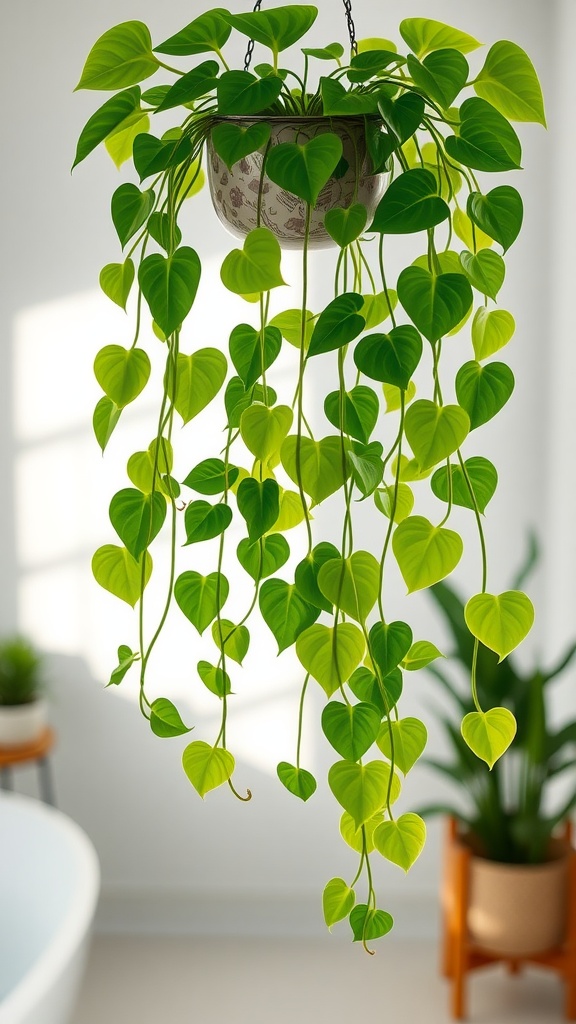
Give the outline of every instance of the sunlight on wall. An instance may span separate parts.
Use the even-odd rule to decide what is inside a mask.
[[[90,575],[91,554],[102,543],[119,543],[106,515],[113,492],[130,484],[124,470],[129,455],[147,446],[155,434],[156,409],[142,396],[139,410],[126,409],[103,459],[92,432],[91,411],[101,394],[92,374],[93,357],[104,344],[131,345],[132,320],[94,291],[60,299],[22,312],[15,321],[14,358],[16,548],[20,571],[18,599],[20,627],[46,651],[83,657],[95,678],[105,683],[115,662],[116,648],[123,642],[138,650],[137,613],[99,588]],[[242,668],[230,666],[236,715],[230,715],[230,744],[238,757],[264,771],[274,772],[279,759],[294,757],[301,669],[291,652],[276,660],[276,644],[257,616],[250,624],[251,648]],[[220,705],[198,680],[195,663],[202,658],[215,662],[215,649],[208,629],[201,639],[177,609],[150,662],[150,695],[174,698],[189,724],[202,724],[207,739],[218,727]],[[225,348],[230,329],[242,319],[256,323],[257,309],[231,296],[214,307],[207,287],[201,287],[191,325],[181,341],[185,352],[211,344]],[[175,476],[181,480],[201,458],[215,454],[214,437],[221,433],[220,412],[208,409],[185,432],[175,428]],[[252,584],[235,559],[235,549],[244,532],[240,523],[235,521],[226,535],[230,557],[224,567],[234,593],[224,611],[229,618],[241,617],[252,598]],[[166,543],[157,540],[152,550],[155,571],[144,603],[148,635],[153,633],[165,599],[168,568]],[[178,572],[193,568],[206,573],[215,569],[216,546],[186,548],[180,557]],[[274,383],[282,400],[291,401],[287,383],[297,358],[296,350],[287,351],[275,367]],[[121,698],[137,701],[137,673],[102,700]],[[151,335],[143,341],[152,358],[160,343]],[[219,271],[215,261],[205,266],[204,281]],[[268,737],[264,747],[260,741],[265,720]],[[287,269],[297,272],[288,255]],[[303,748],[308,759],[313,751]]]

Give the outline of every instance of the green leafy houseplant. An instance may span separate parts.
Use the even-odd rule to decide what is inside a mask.
[[[395,619],[386,584],[395,560],[410,592],[429,588],[452,572],[462,556],[462,537],[446,525],[455,504],[469,509],[478,531],[484,571],[465,613],[474,654],[471,677],[474,708],[462,722],[464,740],[491,767],[513,739],[516,725],[509,709],[479,703],[475,661],[482,641],[503,659],[530,631],[534,609],[524,593],[489,594],[482,515],[497,486],[496,469],[475,451],[475,431],[503,408],[515,385],[510,367],[492,357],[512,339],[513,315],[494,305],[505,276],[504,256],[520,232],[523,210],[520,193],[509,184],[485,187],[483,177],[520,168],[522,146],[511,121],[545,121],[538,78],[526,53],[512,42],[496,42],[473,73],[466,57],[481,45],[470,35],[430,19],[407,19],[399,26],[405,52],[385,38],[352,45],[348,60],[340,43],[303,48],[296,72],[286,66],[284,51],[302,41],[317,17],[316,7],[299,5],[241,14],[211,9],[155,48],[143,23],[126,22],[103,34],[89,54],[78,87],[113,92],[81,131],[74,165],[103,142],[117,164],[131,160],[140,184],[122,183],[112,195],[111,213],[124,258],[103,268],[99,281],[108,298],[125,309],[132,288],[136,291],[136,330],[131,348],[108,344],[96,355],[95,375],[104,393],[94,412],[95,437],[105,450],[124,410],[147,388],[153,360],[162,366],[156,435],[127,461],[129,484],[110,500],[110,521],[121,542],[102,546],[93,557],[93,572],[100,585],[139,611],[138,641],[120,648],[110,682],[117,685],[138,664],[141,708],[156,736],[173,737],[190,731],[169,696],[149,698],[149,681],[162,663],[155,648],[168,614],[184,615],[199,635],[211,629],[214,658],[197,663],[199,680],[221,703],[221,724],[215,735],[192,741],[183,752],[184,771],[200,796],[227,782],[233,792],[234,757],[227,744],[227,722],[240,669],[250,644],[250,618],[259,611],[282,651],[294,649],[303,671],[295,761],[278,764],[279,782],[303,801],[313,796],[317,781],[299,759],[307,688],[318,683],[328,697],[320,727],[339,757],[328,772],[329,787],[343,810],[341,833],[360,858],[353,882],[334,877],[323,892],[326,924],[349,917],[354,939],[366,943],[390,931],[393,919],[377,905],[370,858],[374,851],[408,871],[425,843],[425,822],[409,811],[394,815],[401,782],[425,748],[426,726],[399,713],[403,672],[418,670],[441,656],[433,642],[414,638],[409,623]],[[191,347],[186,328],[201,278],[201,258],[182,237],[182,205],[202,184],[205,143],[231,174],[257,154],[260,168],[253,191],[256,225],[221,263],[221,285],[253,306],[221,347]],[[294,299],[284,300],[281,245],[266,221],[266,196],[272,186],[298,210],[302,270]],[[172,441],[176,423],[191,424],[224,390],[223,435],[210,458],[196,463],[192,427],[186,465],[175,467]],[[318,313],[309,310],[312,234],[317,219],[334,246],[333,297]],[[224,52],[232,32],[255,41],[270,59],[251,70],[230,70]],[[290,392],[278,400],[273,366],[285,343],[298,349],[298,371]],[[230,573],[237,562],[254,588],[242,616],[226,615]],[[340,511],[340,546],[320,537],[312,510],[327,503]],[[357,502],[374,502],[376,554],[358,545]],[[308,382],[317,365],[330,383],[320,428],[310,407]],[[413,241],[413,259],[391,285],[389,267],[398,238]],[[436,522],[413,512],[415,493],[429,484],[440,504]],[[362,122],[366,160],[344,156],[348,122]],[[170,568],[156,580],[150,549],[163,532],[169,536]],[[148,584],[163,594],[163,609],[150,633],[144,612]],[[465,355],[454,386],[443,358],[446,347],[458,343]],[[351,170],[353,194],[326,210],[325,197]],[[213,570],[205,574],[195,567],[195,551],[204,543],[213,556]],[[373,211],[360,201],[366,176],[381,190]],[[151,122],[166,112],[175,119],[160,138],[150,132]],[[292,121],[292,141],[281,141],[272,134],[278,119]],[[246,532],[235,552],[226,541],[232,520]],[[364,875],[367,898],[357,903],[355,887]],[[310,119],[322,120],[319,135],[306,136]],[[142,337],[149,310],[156,339]],[[158,72],[161,83],[141,91],[140,84]],[[292,554],[296,571],[282,570]]]
[[[458,727],[458,719],[474,709],[467,693],[434,665],[429,669],[448,692],[455,714],[440,716],[452,758],[427,761],[453,783],[465,799],[461,804],[424,809],[423,814],[439,811],[453,815],[475,840],[483,855],[494,861],[517,864],[536,864],[545,862],[552,833],[576,805],[576,787],[573,783],[567,796],[551,810],[548,792],[559,777],[575,770],[576,720],[557,728],[550,726],[548,705],[550,684],[570,665],[576,653],[574,642],[552,669],[544,670],[539,667],[524,673],[510,660],[499,663],[491,650],[480,644],[477,661],[480,699],[487,703],[503,704],[514,714],[518,728],[514,747],[487,774],[465,744]],[[468,675],[471,669],[474,647],[464,621],[464,605],[454,590],[443,581],[430,589],[450,628],[455,646],[455,659]],[[533,563],[536,550],[533,546],[528,562],[520,575],[521,580]]]
[[[40,673],[41,658],[28,641],[19,637],[13,637],[0,642],[0,707],[10,707],[28,704],[38,699],[42,692]]]

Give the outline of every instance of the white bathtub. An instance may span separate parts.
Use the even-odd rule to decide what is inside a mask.
[[[83,831],[65,815],[35,800],[10,793],[0,793],[0,1024],[68,1024],[71,1018],[87,952],[89,935],[99,889],[99,865],[93,846]]]

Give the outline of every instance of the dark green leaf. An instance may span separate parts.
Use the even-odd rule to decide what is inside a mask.
[[[206,576],[194,571],[186,571],[177,578],[174,587],[174,594],[176,601],[183,613],[201,634],[216,617],[226,601],[229,591],[229,584],[225,576],[220,573],[214,572]]]
[[[382,480],[384,471],[383,452],[383,445],[379,442],[373,442],[367,445],[361,445],[358,441],[353,443],[347,454],[351,469],[351,474],[355,484],[365,498],[374,492]]]
[[[379,408],[379,401],[375,392],[370,388],[362,385],[358,385],[342,395],[339,391],[331,392],[326,398],[324,404],[324,411],[329,422],[338,429],[366,444],[369,440],[378,420]]]
[[[125,183],[114,192],[111,203],[111,213],[113,222],[123,249],[129,240],[147,220],[154,207],[155,197],[154,193],[151,189],[141,192],[135,184]]]
[[[170,252],[179,246],[182,237],[182,233],[176,224],[171,222],[168,214],[156,212],[150,215],[147,226],[150,235],[165,251]]]
[[[165,170],[182,163],[190,158],[192,151],[190,138],[184,135],[164,141],[148,133],[141,133],[135,138],[133,148],[133,162],[141,181],[152,175],[156,175]]]
[[[466,411],[470,418],[471,430],[490,420],[503,408],[513,391],[515,382],[513,372],[505,363],[495,362],[483,366],[475,361],[469,361],[460,368],[456,378],[456,394],[458,402]]]
[[[468,167],[483,171],[494,172],[519,169],[521,159],[521,146],[517,134],[507,120],[490,104],[478,98],[470,98],[463,103],[460,110],[459,136],[448,136],[445,141],[446,152],[452,158]]]
[[[422,63],[409,54],[407,62],[409,73],[417,87],[433,100],[444,110],[450,108],[467,81],[469,69],[468,63],[462,53],[455,49],[437,49],[425,57]]]
[[[158,62],[152,53],[150,33],[146,25],[139,21],[127,21],[112,28],[99,37],[88,55],[77,89],[115,90],[133,85],[153,75],[158,69]]]
[[[183,484],[205,495],[215,495],[224,491],[232,486],[236,480],[239,472],[238,468],[231,466],[226,467],[225,463],[217,457],[201,461],[184,479]]]
[[[385,911],[370,908],[363,904],[358,904],[351,912],[349,917],[354,937],[353,941],[369,941],[386,935],[393,927],[393,917]]]
[[[262,385],[256,384],[246,389],[241,379],[236,376],[230,379],[226,388],[224,400],[228,421],[228,426],[232,428],[239,428],[241,415],[253,402],[262,402],[270,407],[275,404],[277,396],[275,391],[267,385],[265,395]]]
[[[272,528],[279,515],[279,488],[277,482],[271,478],[262,481],[249,477],[242,480],[238,488],[237,495],[238,509],[247,523],[249,539],[252,543],[256,541]]]
[[[497,471],[490,461],[482,457],[473,457],[465,461],[466,473],[474,494],[479,511],[483,514],[495,491],[498,481]],[[466,478],[460,466],[450,465],[450,471],[452,478],[452,500],[454,504],[471,509],[475,507]],[[433,492],[439,499],[447,502],[449,498],[449,482],[446,467],[442,467],[435,472],[431,480],[431,488]]]
[[[341,757],[353,761],[358,761],[369,749],[375,741],[380,729],[380,715],[370,703],[361,703],[354,705],[347,705],[337,701],[331,701],[326,706],[322,714],[322,728],[325,735],[328,740]]]
[[[473,293],[470,285],[464,274],[434,274],[421,267],[412,266],[402,270],[397,283],[398,297],[404,308],[419,330],[430,342],[434,342],[448,333],[461,322],[468,312],[473,302]]]
[[[438,186],[435,176],[427,170],[414,169],[404,172],[395,179],[388,188],[378,206],[371,226],[372,230],[383,233],[407,234],[431,228],[449,218],[450,214],[449,207],[438,194]]]
[[[361,83],[377,76],[379,72],[393,64],[399,65],[405,63],[405,58],[392,50],[380,49],[370,49],[361,52],[353,56],[350,62],[350,69],[347,73],[348,80],[353,83]]]
[[[288,543],[281,534],[271,534],[255,542],[245,539],[240,542],[237,549],[238,560],[247,573],[256,581],[263,579],[271,575],[284,565],[289,558],[290,550]]]
[[[330,613],[333,611],[333,604],[321,591],[318,586],[318,575],[320,570],[325,563],[333,559],[339,559],[340,553],[334,545],[328,542],[320,542],[312,550],[297,566],[295,572],[295,583],[299,593],[307,602]]]
[[[186,545],[212,539],[218,536],[227,529],[232,519],[232,510],[228,505],[222,504],[214,505],[202,500],[190,502],[185,512]]]
[[[278,76],[258,78],[247,71],[225,71],[217,81],[218,114],[228,116],[234,116],[259,113],[275,102],[279,97],[282,87],[282,78]]]
[[[218,74],[220,69],[218,63],[214,61],[205,61],[178,79],[171,87],[158,107],[157,112],[167,110],[179,105],[189,103],[205,95],[216,87]]]
[[[402,621],[397,621],[390,623],[378,622],[373,625],[369,634],[370,654],[384,678],[400,665],[411,647],[413,638],[412,630],[408,624]]]
[[[202,14],[177,33],[158,46],[154,48],[156,52],[180,56],[187,56],[212,51],[218,52],[228,39],[231,32],[231,28],[226,18],[229,12],[225,9],[215,8]]]
[[[263,122],[242,125],[228,122],[222,122],[215,125],[211,133],[211,139],[215,150],[230,170],[236,162],[266,146],[271,134],[271,125]]]
[[[378,108],[376,95],[369,92],[349,92],[337,79],[324,77],[320,83],[324,116],[358,116],[377,113]]]
[[[294,584],[289,584],[279,579],[270,579],[263,584],[259,596],[259,604],[262,617],[272,632],[278,644],[279,653],[293,645],[300,634],[315,622],[320,613],[320,609],[303,600],[298,593]]]
[[[90,118],[81,132],[72,169],[88,156],[115,128],[139,107],[141,91],[139,87],[134,87],[116,94],[106,101]]]
[[[365,320],[358,312],[364,305],[363,295],[353,292],[341,294],[330,302],[320,315],[316,323],[307,354],[311,356],[335,350],[347,344],[353,340],[364,330]]]
[[[354,350],[354,361],[361,372],[372,379],[392,384],[404,390],[408,387],[411,377],[419,363],[422,353],[422,339],[417,330],[409,324],[393,328],[387,333],[369,335],[360,341]]]
[[[198,673],[204,684],[210,691],[220,698],[231,693],[231,685],[229,675],[222,668],[211,665],[209,662],[203,660],[198,662],[197,669]]]
[[[342,57],[344,53],[344,49],[341,43],[335,42],[321,48],[302,48],[302,54],[324,60],[336,60]]]
[[[304,144],[288,142],[273,146],[269,151],[266,163],[266,172],[270,179],[288,192],[297,196],[305,202],[315,206],[320,193],[329,180],[342,156],[342,143],[339,137],[328,131],[317,135]]]
[[[136,489],[125,488],[114,495],[110,504],[109,511],[110,520],[119,537],[134,559],[137,561],[160,531],[166,516],[166,499],[158,493],[147,495]]]
[[[304,801],[308,800],[313,794],[317,788],[317,784],[313,775],[304,769],[293,766],[286,762],[280,762],[277,767],[278,778],[288,791]]]
[[[232,362],[246,389],[250,388],[274,362],[280,353],[282,342],[281,332],[276,327],[266,327],[264,331],[264,342],[263,346],[260,331],[247,324],[241,324],[234,328],[230,336],[229,347]]]
[[[166,738],[183,735],[190,732],[192,728],[186,727],[177,709],[171,701],[166,698],[156,698],[152,703],[150,710],[150,725],[153,733],[157,736],[162,738]]]
[[[108,396],[103,396],[96,405],[93,416],[93,427],[94,433],[100,447],[104,451],[117,424],[121,414],[121,410]]]
[[[355,241],[363,232],[367,221],[367,209],[362,203],[354,203],[349,208],[335,207],[326,212],[324,223],[326,229],[337,245],[343,248]]]
[[[395,100],[389,99],[384,96],[380,96],[378,106],[384,123],[401,144],[413,136],[415,132],[420,126],[425,110],[425,101],[419,94],[407,91]]]
[[[501,255],[487,248],[480,251],[475,255],[467,251],[462,252],[460,256],[461,264],[468,278],[474,287],[483,294],[495,300],[504,280],[506,268]]]
[[[154,319],[167,337],[180,327],[192,307],[200,280],[201,266],[197,253],[189,247],[181,247],[170,256],[165,257],[157,253],[147,256],[140,265],[138,277],[143,294],[147,301]]]
[[[359,700],[370,704],[377,708],[381,716],[388,714],[397,703],[401,696],[403,687],[401,670],[397,668],[387,675],[380,684],[373,673],[368,668],[362,667],[356,670],[350,678],[349,683],[350,689]]]
[[[486,195],[474,191],[469,195],[467,205],[467,213],[470,218],[480,229],[500,243],[505,251],[513,244],[521,229],[523,217],[523,204],[521,196],[515,188],[506,185],[495,188]]]

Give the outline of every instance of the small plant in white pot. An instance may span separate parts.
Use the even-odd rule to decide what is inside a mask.
[[[31,742],[39,736],[46,721],[46,705],[41,677],[41,656],[26,639],[16,636],[0,641],[0,747],[19,746]]]

